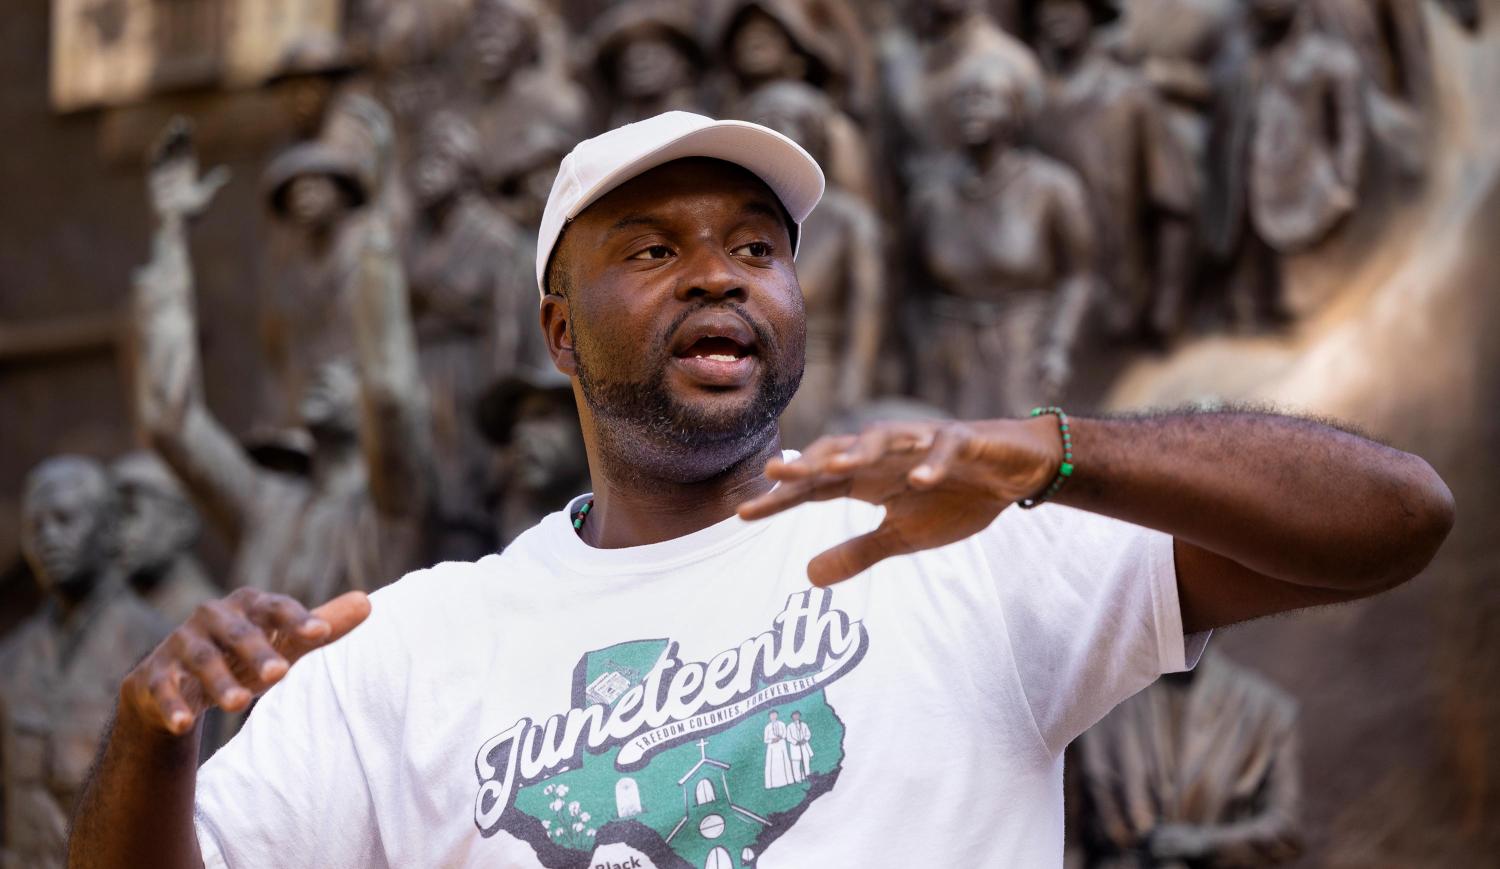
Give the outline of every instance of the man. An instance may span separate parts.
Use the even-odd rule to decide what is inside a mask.
[[[1299,607],[1353,600],[1405,582],[1430,560],[1454,520],[1451,493],[1423,460],[1312,422],[1244,412],[1097,421],[1089,418],[902,423],[816,442],[801,457],[780,454],[776,419],[797,387],[805,332],[794,260],[798,230],[822,191],[821,170],[790,140],[757,125],[671,113],[585,141],[562,164],[539,239],[540,320],[555,367],[573,379],[595,492],[545,519],[496,557],[417,572],[369,597],[347,594],[309,613],[286,598],[244,589],[201,611],[126,678],[116,724],[74,828],[73,865],[562,866],[643,865],[819,866],[1062,865],[1062,748],[1112,707],[1165,672],[1189,668],[1210,629]],[[809,779],[766,791],[763,777],[767,712],[792,704],[817,727],[821,746]],[[276,682],[239,735],[196,774],[195,720],[211,705],[239,709]],[[614,819],[608,797],[625,777],[637,782],[641,814]],[[695,776],[734,798],[722,816],[683,789]],[[914,711],[944,730],[941,744],[923,747],[910,740]],[[712,835],[752,836],[753,848],[712,850]],[[1040,510],[1006,509],[1047,494]]]
[[[77,456],[58,456],[40,463],[25,480],[21,550],[44,595],[43,606],[0,644],[0,866],[4,869],[45,869],[62,866],[67,856],[67,819],[85,783],[100,735],[106,731],[116,696],[115,687],[128,669],[166,635],[170,627],[130,592],[117,560],[118,506],[106,472],[97,461]]]

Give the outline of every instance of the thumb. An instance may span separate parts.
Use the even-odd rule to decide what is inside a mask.
[[[808,565],[808,577],[815,586],[824,587],[849,579],[887,558],[910,552],[911,548],[904,545],[892,527],[884,523],[874,530],[851,539],[816,556]]]
[[[351,591],[329,601],[311,611],[310,615],[325,622],[329,627],[329,633],[321,640],[322,644],[331,643],[341,638],[363,622],[371,613],[372,605],[367,595],[361,591]]]

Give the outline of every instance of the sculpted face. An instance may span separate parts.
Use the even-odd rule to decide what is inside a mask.
[[[36,468],[28,479],[23,507],[22,551],[45,593],[57,592],[77,600],[88,593],[97,581],[99,572],[110,556],[109,536],[113,505],[108,481],[102,468],[91,460],[75,457],[61,457],[46,461]]]
[[[419,204],[428,206],[445,201],[460,191],[473,161],[477,148],[472,132],[462,120],[445,114],[435,117],[421,138],[419,151],[412,168],[412,190]]]
[[[1092,16],[1086,4],[1080,0],[1043,0],[1037,12],[1036,20],[1038,36],[1044,43],[1066,51],[1077,49],[1087,41],[1092,25]]]
[[[948,106],[955,134],[960,145],[971,147],[983,145],[992,141],[1011,139],[1019,124],[1018,106],[1019,98],[1014,84],[1006,74],[975,67],[962,75],[953,85],[948,97]]]
[[[132,453],[111,464],[109,473],[119,505],[119,561],[128,575],[159,570],[192,545],[199,531],[197,514],[170,473],[153,454]]]
[[[288,183],[286,195],[287,212],[292,220],[304,226],[313,227],[328,226],[334,222],[342,209],[343,199],[336,182],[327,175],[302,175]]]
[[[1296,0],[1248,0],[1251,12],[1256,19],[1264,23],[1273,25],[1287,22],[1295,16],[1298,5]]]
[[[664,35],[656,35],[632,40],[621,49],[616,63],[617,87],[622,96],[628,99],[647,99],[666,93],[686,83],[690,74],[690,62],[677,45]]]
[[[481,4],[474,12],[472,36],[475,59],[481,79],[488,82],[504,81],[526,61],[530,46],[534,40],[532,23],[509,3],[496,1]]]
[[[734,70],[744,78],[753,79],[773,78],[781,74],[793,58],[793,47],[783,28],[768,15],[759,9],[751,9],[741,22],[732,39],[731,53]]]
[[[788,220],[778,199],[757,177],[742,168],[714,160],[691,159],[672,162],[629,181],[586,209],[567,229],[554,264],[552,290],[566,297],[563,305],[552,295],[544,303],[543,322],[558,370],[575,377],[586,408],[584,426],[610,445],[607,453],[671,479],[689,482],[707,479],[766,448],[777,436],[776,422],[801,381],[805,340],[803,300],[793,264]]]

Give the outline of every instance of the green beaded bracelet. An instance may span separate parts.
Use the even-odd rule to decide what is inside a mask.
[[[1035,407],[1030,413],[1031,418],[1047,414],[1055,415],[1058,420],[1063,449],[1063,458],[1056,477],[1043,491],[1040,495],[1023,499],[1016,503],[1023,509],[1030,509],[1052,499],[1074,472],[1072,436],[1068,416],[1059,406]]]

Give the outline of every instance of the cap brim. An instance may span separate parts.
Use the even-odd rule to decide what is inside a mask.
[[[603,196],[632,178],[672,161],[693,157],[719,159],[741,166],[761,178],[780,200],[795,224],[800,226],[822,197],[825,185],[824,174],[815,160],[802,148],[788,137],[762,126],[742,121],[721,120],[687,132],[602,176],[565,217],[570,221]]]

